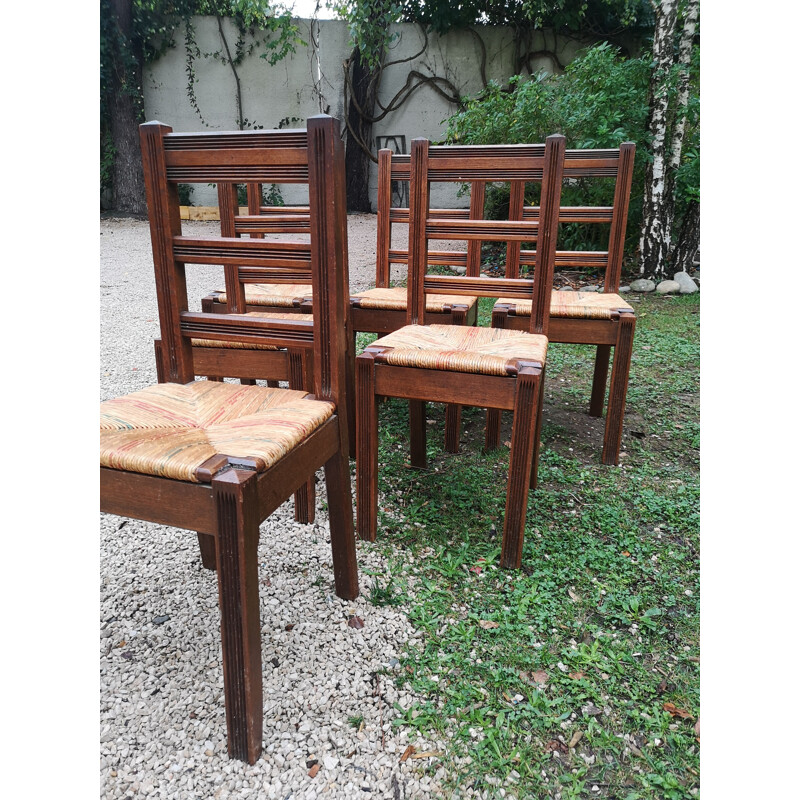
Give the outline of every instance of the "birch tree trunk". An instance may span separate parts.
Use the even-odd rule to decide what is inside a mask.
[[[654,67],[650,84],[650,113],[648,129],[652,139],[652,159],[646,170],[642,225],[640,243],[639,273],[658,280],[664,277],[670,248],[671,226],[667,216],[669,204],[667,200],[667,130],[669,119],[669,100],[668,85],[669,75],[675,59],[674,46],[674,37],[677,12],[677,0],[661,0],[655,7],[655,28],[653,46],[653,57]]]
[[[680,165],[686,127],[686,114],[689,96],[689,71],[693,44],[699,16],[699,0],[687,0],[684,22],[680,38],[678,53],[678,63],[681,70],[677,89],[675,120],[669,158],[667,199],[669,204],[667,212],[671,228],[674,217],[675,201],[675,176]],[[671,272],[686,271],[691,266],[699,246],[700,216],[699,203],[693,200],[683,219],[677,242],[670,256]]]

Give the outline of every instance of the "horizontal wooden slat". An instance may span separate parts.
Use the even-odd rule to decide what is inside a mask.
[[[174,183],[210,183],[229,182],[241,184],[246,183],[280,183],[284,184],[308,182],[308,165],[301,166],[289,165],[277,165],[271,166],[255,165],[228,164],[207,166],[200,165],[176,166],[167,167],[167,180]]]
[[[426,293],[496,297],[506,297],[522,299],[531,299],[533,292],[533,280],[525,278],[490,278],[458,276],[425,275],[423,284],[423,288]]]
[[[176,236],[173,240],[173,251],[175,259],[180,262],[198,264],[232,264],[238,266],[264,266],[294,268],[303,268],[310,264],[310,244],[305,242],[274,242],[257,239],[245,239],[230,237],[206,238],[198,237]]]
[[[606,268],[608,261],[608,253],[605,251],[557,251],[555,257],[555,266],[558,268],[570,267],[591,268]],[[536,250],[520,250],[520,264],[525,265],[535,265]]]
[[[294,166],[298,167],[307,166],[308,158],[307,148],[251,148],[245,149],[235,148],[214,150],[204,149],[194,150],[188,149],[174,150],[165,150],[165,162],[168,167],[205,166],[252,166],[256,165],[271,166]]]
[[[433,145],[428,148],[428,158],[429,162],[437,161],[442,162],[452,158],[459,159],[471,159],[482,160],[486,163],[495,162],[499,159],[525,159],[530,158],[543,159],[545,151],[545,144],[521,144],[517,145]]]
[[[453,266],[460,265],[466,265],[467,261],[467,253],[464,251],[435,251],[429,250],[427,254],[427,263],[431,265]],[[390,263],[408,264],[408,250],[389,250],[389,259]]]
[[[310,262],[304,265],[295,263],[290,266],[263,267],[239,266],[239,279],[244,283],[273,283],[308,284],[312,282]]]
[[[304,215],[286,215],[271,217],[258,215],[248,216],[249,215],[234,217],[234,225],[236,233],[310,233],[310,220],[308,214]]]
[[[256,147],[277,148],[305,148],[307,144],[307,131],[303,129],[286,129],[282,130],[234,131],[209,131],[186,133],[169,133],[164,136],[164,147],[166,151],[209,149],[247,149]]]
[[[559,211],[559,222],[564,223],[570,222],[587,223],[610,223],[612,219],[613,207],[561,207]],[[523,220],[539,220],[540,208],[537,206],[526,206],[523,210]]]
[[[463,405],[509,409],[513,408],[516,379],[512,377],[491,376],[434,370],[426,370],[375,363],[375,394],[414,399],[423,399],[433,402],[452,402],[456,400]]]
[[[297,320],[273,320],[266,317],[258,317],[234,314],[211,314],[199,312],[181,312],[181,333],[183,337],[261,344],[270,344],[280,347],[313,347],[313,318],[309,315],[297,315]]]
[[[469,219],[469,209],[464,208],[462,209],[429,209],[428,214],[429,218],[446,219]],[[410,220],[410,208],[390,208],[390,222],[403,224],[408,224]]]
[[[430,239],[456,239],[494,241],[536,241],[538,232],[538,223],[521,221],[456,220],[449,221],[428,218],[426,222],[426,236]]]
[[[259,210],[262,215],[294,215],[303,214],[307,215],[311,212],[308,206],[261,206]]]
[[[217,534],[217,521],[210,485],[192,483],[107,468],[100,468],[100,505],[103,512],[211,534]]]

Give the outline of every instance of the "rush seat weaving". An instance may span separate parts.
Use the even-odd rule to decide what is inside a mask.
[[[545,363],[547,348],[547,336],[514,331],[466,326],[430,325],[410,325],[377,340],[370,347],[393,348],[386,352],[385,363],[392,365],[502,376],[515,373],[518,361],[534,362],[541,365]]]
[[[618,295],[609,293],[553,291],[551,295],[550,316],[558,318],[583,319],[611,319],[615,312],[622,311],[633,312],[633,308]],[[504,305],[513,308],[515,316],[530,316],[532,305],[531,301],[511,298],[499,298],[494,306]]]
[[[378,287],[350,295],[352,299],[358,299],[358,307],[365,309],[407,311],[407,289],[403,287],[394,287],[386,288]],[[426,312],[433,313],[442,313],[449,312],[454,305],[466,306],[471,310],[476,303],[478,298],[466,296],[431,294],[426,296]]]
[[[292,308],[299,305],[305,300],[310,300],[312,296],[312,286],[308,284],[262,284],[257,283],[253,284],[245,284],[245,300],[249,304]],[[223,289],[215,299],[220,303],[227,303],[227,293]]]
[[[262,472],[279,460],[330,417],[334,411],[333,403],[306,399],[306,392],[202,381],[187,384],[163,383],[101,404],[100,466],[199,483],[198,468],[211,457],[220,454],[253,461],[257,471]]]

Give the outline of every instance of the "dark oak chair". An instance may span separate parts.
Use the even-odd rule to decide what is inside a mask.
[[[257,379],[266,380],[268,386],[277,387],[280,381],[287,382],[290,389],[311,391],[313,386],[312,354],[305,349],[295,347],[283,348],[268,344],[195,338],[191,341],[196,375],[220,382],[226,377],[238,378],[243,385],[255,385]],[[295,312],[311,313],[310,298],[303,308],[293,301],[295,290],[311,295],[310,244],[291,241],[285,243],[286,259],[279,265],[272,264],[255,266],[227,265],[225,272],[226,289],[201,299],[201,309],[207,313],[241,313],[245,311],[245,294],[250,293],[253,282],[265,279],[273,281],[274,293],[285,292],[275,305],[263,305],[254,310],[270,314],[272,319],[291,318]],[[221,236],[239,238],[244,234],[250,238],[263,238],[265,234],[310,234],[309,207],[255,207],[261,197],[261,184],[247,184],[248,215],[240,215],[237,199],[237,185],[229,181],[218,181],[217,188]],[[315,516],[315,484],[313,478],[295,493],[295,519],[304,524],[313,523]],[[162,340],[158,338],[154,341],[158,380],[163,383],[167,379],[163,363]],[[307,173],[295,170],[286,170],[284,182],[307,183]],[[228,291],[232,299],[231,305],[226,304]],[[222,298],[222,305],[215,303],[218,297]],[[255,284],[257,295],[260,284]]]
[[[349,310],[343,152],[337,121],[328,116],[309,118],[307,131],[248,131],[177,134],[158,122],[143,124],[140,130],[162,337],[163,368],[169,381],[101,404],[101,507],[102,511],[198,531],[205,565],[216,567],[219,592],[228,748],[230,757],[254,763],[261,751],[263,720],[257,550],[260,524],[321,466],[325,467],[336,594],[350,600],[358,595],[358,584],[349,471],[347,416],[339,413],[344,397]],[[249,313],[212,314],[188,311],[185,272],[188,264],[259,267],[281,269],[285,250],[268,241],[217,236],[190,237],[181,235],[177,183],[276,181],[288,171],[307,178],[310,189],[310,263],[315,302],[312,317],[296,315],[293,320]],[[191,340],[199,338],[300,348],[314,353],[314,392],[194,380],[197,370]]]
[[[601,269],[605,271],[602,291],[595,293],[553,291],[551,296],[549,338],[551,342],[588,344],[597,346],[589,412],[591,416],[602,417],[611,347],[614,353],[601,462],[609,465],[618,464],[636,318],[634,309],[618,295],[635,153],[634,143],[623,143],[619,149],[595,150],[567,150],[565,154],[564,179],[601,178],[615,180],[613,206],[561,208],[559,219],[561,223],[609,224],[609,235],[607,251],[556,251],[555,267]],[[518,298],[504,297],[497,300],[492,314],[492,327],[513,330],[528,330],[532,303]],[[519,182],[512,189],[509,217],[513,219],[538,219],[538,207],[524,206],[524,184]],[[519,275],[520,265],[532,265],[535,260],[535,252],[520,249],[518,244],[507,252],[506,277],[513,278]],[[487,415],[487,447],[495,447],[499,444],[500,410],[490,410]]]
[[[381,149],[378,154],[377,231],[376,254],[376,287],[351,295],[351,314],[354,333],[363,332],[382,334],[390,333],[403,327],[407,321],[407,305],[408,293],[406,287],[393,287],[391,283],[391,264],[409,264],[409,250],[392,246],[392,233],[395,225],[409,225],[409,208],[392,206],[392,183],[408,183],[410,179],[410,155],[394,153],[388,149]],[[436,324],[476,325],[478,309],[477,297],[437,293],[425,295],[424,324]],[[440,266],[465,266],[469,275],[479,276],[480,242],[468,241],[466,252],[449,250],[428,251],[428,264]],[[484,183],[473,184],[469,209],[434,209],[430,213],[438,218],[457,219],[481,218],[483,214]],[[461,421],[461,406],[450,404],[446,408],[445,429],[445,449],[449,452],[458,452],[459,433]]]
[[[407,325],[377,340],[356,359],[357,446],[357,527],[360,538],[374,541],[377,533],[377,474],[378,396],[407,398],[412,406],[411,464],[425,465],[424,402],[431,401],[513,410],[514,418],[501,562],[504,567],[520,566],[529,486],[536,486],[542,383],[546,361],[549,312],[564,157],[564,136],[554,135],[543,145],[431,147],[425,138],[413,141],[411,159],[409,260]],[[435,218],[430,210],[430,182],[455,180],[462,182],[487,181],[542,181],[542,202],[538,221],[493,221]],[[463,239],[469,241],[536,241],[534,278],[491,278],[427,274],[429,239]],[[509,295],[533,301],[527,332],[466,326],[424,325],[425,295],[437,293],[502,297]]]

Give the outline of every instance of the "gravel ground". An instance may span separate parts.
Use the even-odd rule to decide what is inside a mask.
[[[318,493],[317,522],[307,526],[294,523],[291,499],[263,524],[260,548],[261,606],[265,726],[263,755],[253,767],[227,759],[216,582],[214,573],[202,569],[194,533],[109,515],[101,515],[101,796],[105,798],[289,798],[438,797],[445,770],[422,776],[429,759],[398,761],[408,743],[407,734],[391,727],[394,702],[406,708],[415,699],[375,671],[396,668],[396,659],[416,634],[405,615],[395,609],[372,606],[365,599],[371,580],[367,572],[382,573],[385,564],[372,548],[358,544],[361,596],[354,602],[342,601],[334,595],[326,512],[321,508],[323,482]],[[156,382],[152,340],[159,333],[148,224],[133,219],[102,219],[101,230],[101,400],[136,390]],[[366,288],[374,278],[375,216],[355,214],[348,219],[351,287]],[[222,287],[219,271],[190,268],[189,295],[195,309],[206,292]],[[184,232],[201,235],[215,223],[187,223]],[[440,750],[442,742],[415,740],[417,750]],[[349,614],[364,618],[364,627],[357,630],[346,625]],[[314,778],[309,776],[309,761],[321,765]],[[347,720],[364,717],[358,729]]]

